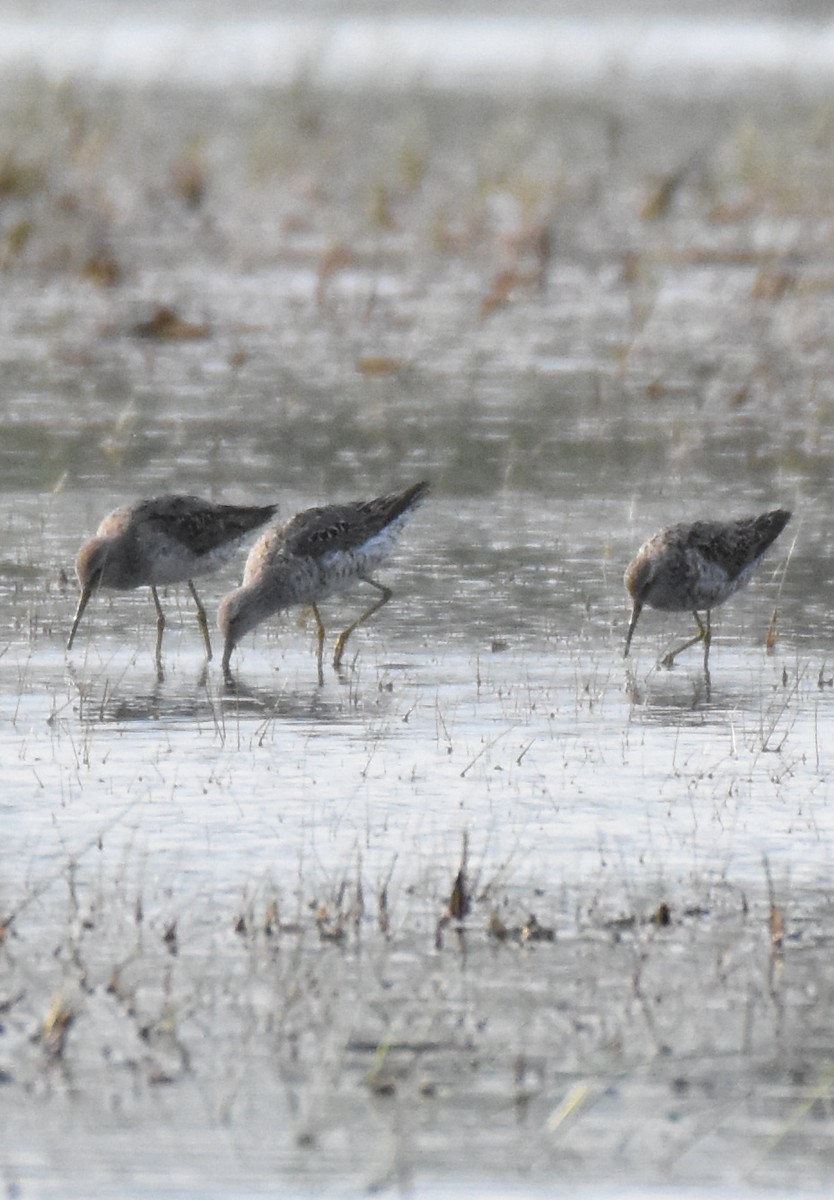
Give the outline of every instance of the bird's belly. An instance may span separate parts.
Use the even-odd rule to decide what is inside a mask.
[[[320,590],[318,594],[320,598],[342,593],[350,589],[360,576],[369,574],[383,562],[390,552],[391,547],[379,537],[371,540],[362,547],[348,551],[333,551],[322,556],[319,562],[320,580]]]
[[[659,576],[654,582],[646,598],[648,603],[656,609],[670,611],[705,611],[722,604],[746,583],[752,572],[753,566],[742,571],[738,576],[731,578],[722,566],[697,555],[688,565],[684,577],[677,575],[666,578]]]
[[[176,584],[216,571],[232,557],[236,549],[236,545],[227,543],[205,554],[197,555],[180,543],[172,539],[165,538],[157,541],[152,555],[148,556],[146,571],[142,582],[155,586],[164,586]]]
[[[347,591],[356,581],[363,568],[353,553],[334,552],[318,559],[310,558],[296,559],[286,568],[280,593],[280,600],[276,605],[276,609],[293,604],[308,605],[315,604],[331,596]]]

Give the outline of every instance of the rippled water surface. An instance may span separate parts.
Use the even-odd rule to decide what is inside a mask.
[[[831,1185],[832,676],[830,490],[834,412],[831,95],[815,80],[744,81],[685,101],[611,83],[593,97],[552,87],[517,95],[325,90],[302,78],[289,88],[124,88],[24,75],[0,95],[0,380],[0,751],[2,790],[0,1097],[9,1195],[203,1195],[472,1188],[544,1193],[551,1185],[825,1189]],[[424,478],[433,486],[381,575],[395,598],[350,640],[345,669],[316,684],[314,627],[295,611],[264,624],[239,647],[233,687],[205,657],[188,591],[168,589],[163,678],[154,669],[155,610],[145,591],[93,598],[70,654],[64,648],[76,601],[73,557],[107,511],[132,498],[177,490],[235,502],[280,502],[282,515],[326,500],[366,498]],[[715,613],[709,678],[696,647],[668,671],[657,660],[690,630],[688,614],[643,613],[628,661],[621,657],[629,610],[621,575],[642,540],[673,520],[750,514],[780,505],[795,515],[748,589]],[[244,555],[198,587],[211,616],[240,577]],[[322,607],[333,634],[362,611],[362,588]]]

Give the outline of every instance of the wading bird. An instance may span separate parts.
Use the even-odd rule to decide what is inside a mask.
[[[317,659],[319,684],[323,682],[322,662],[325,630],[317,604],[329,596],[346,592],[359,580],[378,590],[380,597],[356,620],[341,632],[336,642],[333,664],[338,670],[349,635],[391,599],[392,591],[371,578],[371,573],[388,558],[409,515],[428,492],[429,484],[423,481],[406,490],[367,501],[349,502],[304,510],[284,524],[268,529],[250,550],[241,587],[223,598],[217,620],[225,640],[222,664],[225,677],[230,679],[230,655],[243,636],[265,619],[293,605],[310,606],[316,622],[318,642]]]
[[[129,590],[144,586],[150,587],[157,614],[156,666],[161,674],[161,647],[165,621],[157,590],[161,586],[186,582],[196,604],[198,620],[209,661],[212,653],[205,611],[193,583],[193,578],[215,571],[231,558],[240,540],[272,518],[278,506],[240,506],[215,504],[192,496],[168,495],[140,501],[116,510],[103,519],[94,537],[81,546],[75,566],[82,591],[66,648],[71,648],[83,613],[93,592],[99,589]]]
[[[759,516],[732,521],[706,521],[678,524],[656,534],[644,544],[626,570],[625,585],[634,605],[625,643],[624,657],[628,655],[633,633],[644,604],[666,611],[691,610],[698,628],[696,635],[663,657],[662,663],[669,667],[680,652],[699,641],[704,641],[704,666],[707,670],[711,634],[710,611],[724,602],[747,583],[766,552],[790,519],[790,511],[775,510]],[[706,613],[705,624],[701,619],[699,611]]]

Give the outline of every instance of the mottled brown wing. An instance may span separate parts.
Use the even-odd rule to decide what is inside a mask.
[[[752,518],[742,519],[729,525],[717,522],[698,522],[692,525],[687,542],[688,547],[696,550],[707,560],[718,564],[727,574],[728,579],[732,580],[764,554],[789,521],[791,514],[785,510],[776,510]]]
[[[277,509],[277,505],[259,506],[218,505],[192,496],[173,496],[152,498],[137,506],[137,511],[151,527],[186,546],[195,555],[207,554],[225,544],[241,537],[262,525],[272,517]]]
[[[330,505],[306,510],[290,520],[281,531],[282,550],[290,556],[317,558],[332,551],[350,551],[358,548],[419,502],[428,491],[428,483],[420,483],[401,493],[392,494],[370,500]]]

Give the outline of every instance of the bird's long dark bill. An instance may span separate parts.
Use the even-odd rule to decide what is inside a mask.
[[[628,656],[633,633],[642,609],[642,604],[635,603],[632,614],[631,620],[627,634],[624,652],[623,658]]]
[[[67,650],[71,649],[79,623],[92,593],[92,588],[88,587],[82,590],[67,645]]]

